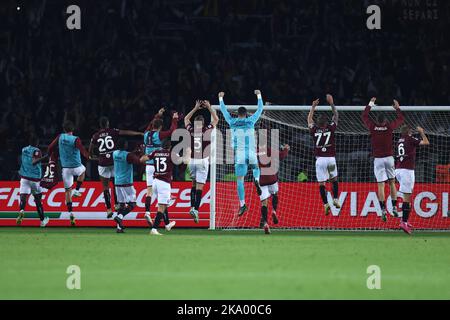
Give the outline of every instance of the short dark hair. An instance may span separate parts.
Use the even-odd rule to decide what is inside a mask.
[[[163,121],[160,119],[156,119],[153,121],[153,125],[152,125],[154,129],[157,129],[162,128],[163,124]]]
[[[73,132],[75,130],[75,126],[73,122],[69,120],[66,120],[63,124],[63,130],[66,132]]]
[[[402,134],[406,134],[411,130],[411,126],[407,124],[403,124],[400,128],[401,135]]]
[[[327,115],[325,114],[320,114],[318,117],[317,122],[318,126],[327,124],[328,120],[329,120]]]
[[[103,116],[99,118],[99,124],[100,128],[104,129],[108,127],[109,125],[109,119],[107,117]]]
[[[377,124],[384,124],[382,123],[386,122],[387,119],[385,114],[381,112],[382,113],[378,113],[376,116],[376,120]]]
[[[125,150],[127,146],[127,140],[123,138],[119,138],[117,142],[117,146],[118,150]]]
[[[247,115],[247,109],[244,107],[242,106],[238,108],[238,115],[241,116]]]

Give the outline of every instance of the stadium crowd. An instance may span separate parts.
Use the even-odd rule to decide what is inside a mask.
[[[450,101],[449,82],[450,47],[445,31],[449,15],[441,12],[437,20],[408,22],[387,14],[383,19],[383,30],[371,31],[365,27],[367,17],[364,5],[354,6],[348,1],[242,1],[196,0],[176,1],[113,0],[109,1],[78,1],[82,11],[82,30],[70,31],[65,28],[67,1],[39,1],[20,11],[13,5],[1,5],[0,31],[2,46],[0,53],[0,148],[0,179],[17,179],[18,161],[21,149],[30,135],[38,135],[44,147],[60,132],[63,120],[69,118],[76,122],[76,133],[86,145],[98,126],[98,120],[101,115],[109,116],[112,125],[123,129],[144,130],[151,118],[161,106],[187,114],[197,98],[216,101],[217,92],[224,90],[233,103],[254,103],[253,89],[260,88],[270,102],[278,104],[310,104],[313,98],[328,92],[334,93],[337,104],[363,105],[374,95],[387,104],[394,96],[404,105],[445,105]],[[170,112],[166,112],[165,125],[170,123]]]

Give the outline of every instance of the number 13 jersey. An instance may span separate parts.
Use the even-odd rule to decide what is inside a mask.
[[[171,158],[171,154],[170,150],[164,149],[154,150],[150,155],[148,155],[149,159],[153,159],[155,168],[154,174],[154,178],[170,183],[171,183],[172,179],[173,167],[173,163]]]

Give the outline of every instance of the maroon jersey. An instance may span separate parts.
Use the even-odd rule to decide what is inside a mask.
[[[172,179],[173,167],[173,163],[171,158],[171,154],[170,150],[164,149],[160,149],[152,152],[148,157],[154,160],[155,171],[154,172],[154,178],[170,183],[171,183]]]
[[[403,169],[407,169],[414,170],[415,166],[416,150],[417,146],[419,145],[421,140],[418,139],[409,135],[404,135],[398,140],[396,148],[397,156],[396,168]]]
[[[57,168],[58,154],[59,153],[55,152],[51,154],[48,164],[46,164],[44,173],[44,177],[42,179],[40,183],[40,186],[44,188],[49,190],[56,186],[60,180],[58,175]]]
[[[336,153],[335,140],[335,131],[338,125],[334,121],[322,128],[314,124],[310,128],[310,133],[314,141],[315,147],[315,157],[335,157]]]
[[[99,157],[98,162],[98,166],[113,166],[114,161],[113,160],[112,154],[116,149],[117,142],[119,135],[120,130],[116,129],[106,128],[107,129],[102,129],[95,133],[91,139],[91,143],[97,148]]]
[[[384,125],[377,125],[369,116],[371,106],[366,106],[362,116],[363,121],[370,132],[372,151],[372,156],[376,158],[381,158],[388,157],[393,155],[393,130],[397,129],[404,121],[404,117],[401,111],[397,109],[397,117],[393,122],[388,122]]]
[[[209,157],[210,153],[205,151],[210,143],[211,139],[211,133],[214,125],[210,124],[203,127],[202,130],[195,130],[193,125],[189,124],[186,128],[191,136],[191,159],[203,159]]]
[[[271,149],[267,147],[267,150],[262,150],[258,149],[258,158],[259,166],[262,168],[266,168],[271,166],[271,162],[267,163],[268,159],[266,159],[262,161],[265,157],[271,157]],[[276,172],[275,174],[265,175],[261,174],[260,179],[260,185],[263,186],[271,185],[277,182],[278,180],[278,175]],[[279,161],[283,160],[287,157],[288,153],[288,149],[284,149],[279,151]]]

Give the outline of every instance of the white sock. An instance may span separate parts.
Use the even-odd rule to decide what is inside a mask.
[[[117,216],[119,219],[123,219],[123,215],[122,214],[118,214]]]
[[[150,215],[150,212],[146,212],[145,215]]]
[[[240,200],[240,205],[241,207],[245,205],[245,200]]]

